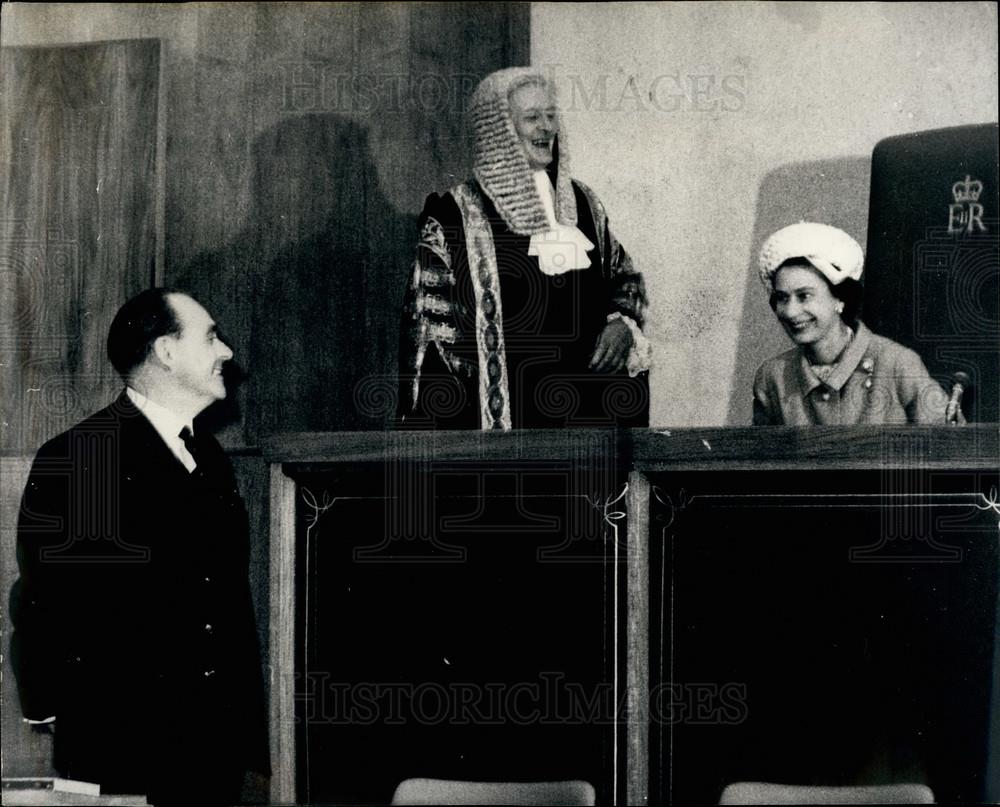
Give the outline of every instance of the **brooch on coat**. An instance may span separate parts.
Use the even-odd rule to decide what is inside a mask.
[[[874,371],[874,360],[869,356],[865,356],[861,364],[861,369],[865,372],[867,377],[864,382],[864,387],[870,390],[873,384],[872,378]]]

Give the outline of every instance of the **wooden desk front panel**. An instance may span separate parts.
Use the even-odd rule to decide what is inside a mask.
[[[605,802],[611,801],[615,763],[616,674],[624,674],[624,657],[617,660],[615,638],[616,583],[615,540],[604,510],[584,493],[584,481],[566,467],[431,466],[414,475],[412,467],[390,464],[344,473],[306,473],[298,477],[297,630],[298,799],[305,802],[387,803],[396,784],[409,777],[493,780],[585,779],[593,783]]]
[[[981,802],[985,787],[997,594],[997,510],[985,495],[997,481],[995,473],[912,469],[875,471],[662,472],[651,475],[651,804],[715,803],[725,784],[742,780],[834,785],[926,781],[940,801]]]

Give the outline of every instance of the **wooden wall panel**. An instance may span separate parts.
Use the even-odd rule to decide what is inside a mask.
[[[6,48],[0,51],[0,163],[0,275],[4,279],[0,296],[0,371],[4,453],[32,453],[41,442],[107,403],[121,385],[105,357],[105,339],[111,319],[121,302],[150,283],[155,262],[155,166],[160,48],[157,41],[134,41],[52,48]]]
[[[214,414],[229,447],[256,446],[261,435],[278,430],[382,429],[388,424],[395,384],[399,308],[413,256],[416,219],[427,193],[445,190],[468,175],[470,150],[464,122],[465,101],[480,78],[495,69],[528,61],[528,6],[515,4],[249,4],[237,10],[208,3],[194,7],[196,35],[193,53],[178,58],[184,91],[170,91],[166,268],[167,284],[191,290],[216,316],[236,352],[236,394]]]
[[[15,557],[17,512],[33,453],[41,443],[112,400],[122,385],[105,355],[106,332],[120,303],[151,283],[156,255],[156,147],[160,69],[160,42],[148,40],[59,47],[21,47],[0,49],[0,400],[2,404],[2,467],[0,475],[0,590],[4,599],[2,692],[3,766],[5,776],[51,776],[51,735],[35,732],[22,722],[8,648],[11,629],[6,604],[18,572]]]

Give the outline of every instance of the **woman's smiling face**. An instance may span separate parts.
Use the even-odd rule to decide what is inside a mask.
[[[804,262],[782,266],[775,274],[772,301],[776,315],[791,339],[799,346],[814,344],[835,333],[841,327],[840,302],[833,294],[827,281],[815,268]]]

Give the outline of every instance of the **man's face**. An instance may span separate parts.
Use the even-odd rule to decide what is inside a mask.
[[[174,381],[182,390],[206,406],[227,396],[222,374],[222,368],[225,362],[232,358],[233,352],[218,336],[215,323],[207,311],[195,300],[183,294],[172,294],[168,298],[181,327],[180,334],[172,336],[175,360],[172,369]]]
[[[553,94],[549,88],[540,84],[535,83],[522,86],[513,91],[509,98],[512,120],[530,166],[534,170],[543,170],[552,162],[554,141],[558,131],[557,112]]]

